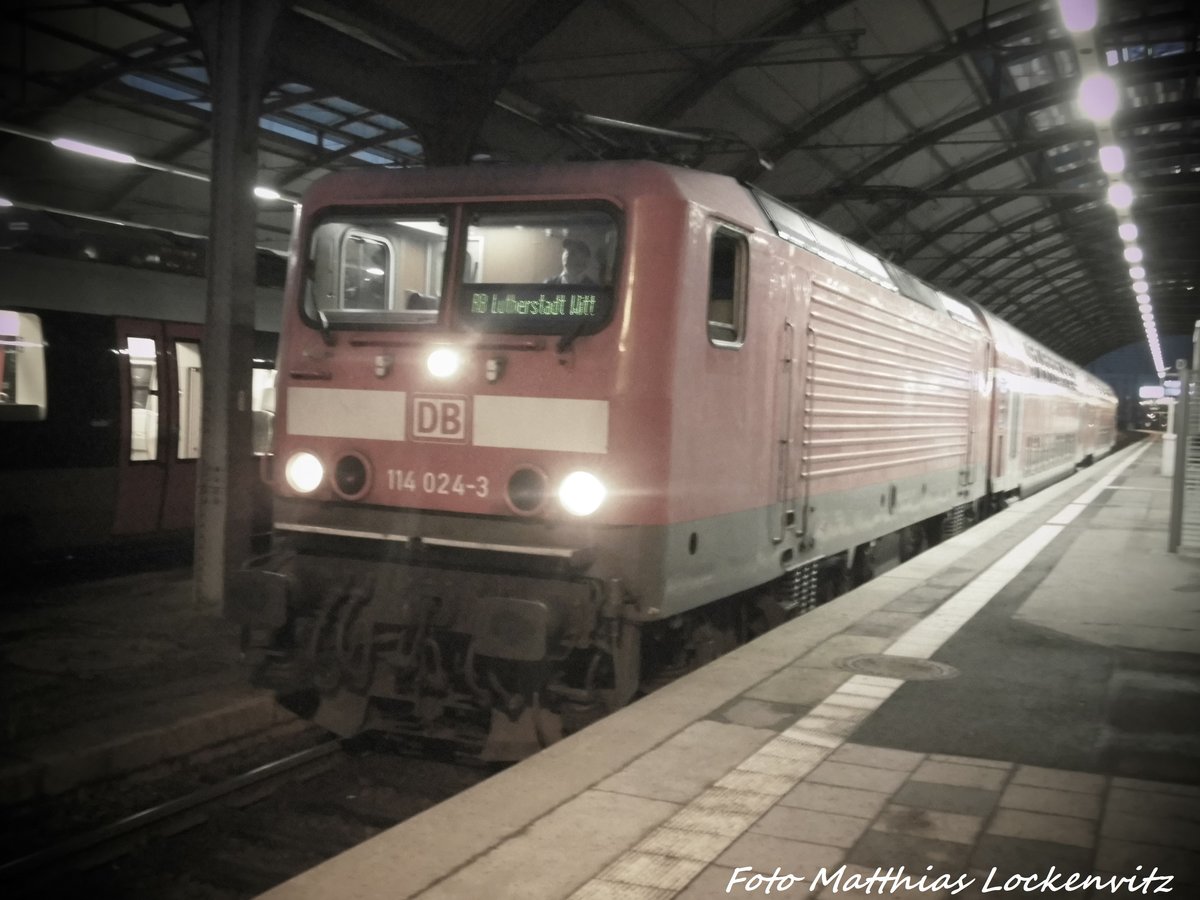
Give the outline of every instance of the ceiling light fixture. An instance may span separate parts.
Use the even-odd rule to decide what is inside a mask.
[[[1085,77],[1080,85],[1079,98],[1080,107],[1086,116],[1095,122],[1105,122],[1112,118],[1119,106],[1119,92],[1115,81],[1105,73],[1097,72]]]
[[[1134,197],[1133,192],[1129,185],[1123,182],[1117,182],[1109,186],[1107,197],[1110,205],[1119,210],[1125,210],[1132,206]]]
[[[1109,174],[1119,174],[1125,170],[1125,156],[1121,147],[1114,145],[1106,145],[1099,148],[1099,160],[1102,170]]]
[[[1090,31],[1095,27],[1098,17],[1097,0],[1059,0],[1059,5],[1064,24],[1068,31],[1075,33],[1080,33]]]
[[[56,138],[51,141],[52,145],[58,148],[109,161],[128,165],[137,164],[137,159],[131,155],[67,138]]]

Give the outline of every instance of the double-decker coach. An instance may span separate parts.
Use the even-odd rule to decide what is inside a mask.
[[[201,447],[202,354],[205,281],[188,275],[60,258],[12,250],[0,253],[0,277],[6,288],[0,303],[0,563],[7,573],[78,554],[102,554],[139,545],[178,546],[190,537],[194,524],[197,468]],[[264,330],[256,333],[251,402],[256,453],[266,455],[270,442],[275,344],[280,292],[260,287],[255,299]],[[248,499],[257,529],[268,529],[270,497],[264,489]]]

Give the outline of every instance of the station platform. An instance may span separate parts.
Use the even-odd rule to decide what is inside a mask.
[[[11,823],[15,807],[129,778],[150,780],[245,749],[263,741],[297,736],[311,727],[279,706],[271,692],[249,688],[246,670],[239,662],[238,629],[222,618],[220,609],[200,606],[194,598],[190,567],[176,565],[132,575],[84,578],[53,573],[8,583],[0,612],[0,804]]]
[[[1200,874],[1200,557],[1166,553],[1170,480],[1159,475],[1159,444],[1153,438],[1130,447],[1018,504],[827,605],[790,622],[510,769],[266,893],[268,900],[310,898],[659,900],[749,896],[820,897],[1021,897],[1059,892],[1084,897],[1161,893],[1197,897]]]

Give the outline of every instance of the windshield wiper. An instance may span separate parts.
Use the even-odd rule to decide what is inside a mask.
[[[556,352],[560,354],[567,352],[578,337],[580,337],[587,323],[581,320],[575,327],[561,336],[556,345]]]
[[[320,328],[323,340],[327,346],[335,346],[336,340],[332,333],[330,322],[323,309],[318,306],[316,308],[316,314],[320,324]]]

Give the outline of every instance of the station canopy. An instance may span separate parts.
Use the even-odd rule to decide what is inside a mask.
[[[1098,22],[1085,39],[1067,32],[1057,3],[1002,0],[547,0],[303,0],[283,3],[271,44],[260,124],[260,184],[284,196],[260,202],[257,238],[264,251],[286,251],[294,198],[325,172],[346,168],[575,159],[653,158],[732,175],[760,187],[956,297],[973,299],[1075,362],[1085,364],[1118,347],[1145,340],[1143,311],[1150,310],[1160,335],[1189,334],[1200,313],[1200,133],[1196,4],[1179,0],[1099,0]],[[19,0],[4,10],[0,153],[1,246],[74,252],[131,264],[187,267],[202,257],[195,237],[208,234],[212,99],[205,53],[191,16],[207,2]],[[1077,100],[1083,78],[1098,71],[1116,81],[1119,104],[1111,119],[1100,125],[1082,115]],[[135,162],[97,159],[62,146],[63,137],[129,155]],[[1109,187],[1119,180],[1133,189],[1132,207],[1120,214],[1109,201]],[[1124,172],[1105,172],[1099,151],[1109,144],[1122,148]],[[1137,238],[1122,239],[1117,224],[1136,224]]]

